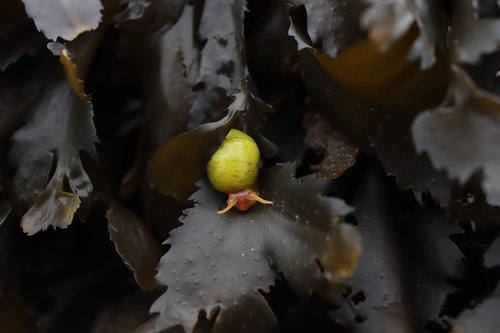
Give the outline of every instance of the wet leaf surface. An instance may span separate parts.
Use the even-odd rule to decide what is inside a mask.
[[[453,60],[458,63],[474,63],[479,61],[481,56],[497,50],[500,45],[500,40],[499,36],[500,28],[500,21],[496,18],[478,18],[473,8],[473,1],[465,1],[455,0],[452,2],[454,12],[450,38],[450,49]]]
[[[239,112],[245,107],[248,96],[244,97],[242,96],[244,100],[237,98],[233,104],[234,108],[229,108],[226,116],[217,122],[205,124],[188,132],[182,134],[170,140],[159,148],[152,157],[149,163],[148,174],[153,182],[153,186],[157,186],[162,193],[173,197],[180,201],[184,201],[195,189],[195,183],[204,175],[207,161],[211,155],[217,148],[229,131],[234,125]],[[189,151],[185,150],[189,147]]]
[[[498,315],[498,311],[500,310],[500,288],[497,287],[492,295],[475,308],[470,310],[466,310],[462,313],[461,313],[453,327],[452,333],[463,333],[478,332],[491,333],[495,332],[500,322]]]
[[[435,170],[428,156],[422,154],[418,154],[411,137],[411,119],[397,120],[398,127],[393,127],[394,120],[389,117],[379,121],[380,126],[377,134],[371,138],[372,144],[381,160],[387,173],[395,176],[399,187],[402,189],[409,189],[413,191],[418,201],[421,201],[424,194],[429,192],[439,205],[444,206],[450,205],[450,200],[453,182],[444,170]],[[396,144],[394,138],[399,138]]]
[[[363,1],[327,0],[314,0],[310,1],[298,0],[291,0],[290,3],[296,6],[304,5],[307,15],[307,32],[313,44],[312,46],[323,51],[334,58],[340,50],[351,45],[362,38],[363,34],[359,25],[359,16],[365,5]]]
[[[151,232],[141,220],[126,208],[113,202],[108,209],[106,215],[108,222],[108,230],[110,235],[110,239],[114,242],[116,249],[127,266],[134,272],[135,278],[142,289],[148,291],[160,287],[156,282],[154,278],[156,274],[156,267],[160,259],[164,252],[160,244]]]
[[[123,182],[121,193],[123,197],[130,197],[144,178],[146,171],[146,164],[152,154],[169,139],[187,130],[188,113],[191,106],[190,95],[191,87],[186,76],[185,68],[194,55],[193,45],[184,42],[183,38],[190,35],[193,19],[192,6],[187,6],[178,22],[171,28],[156,38],[153,46],[148,48],[154,56],[153,60],[155,65],[148,68],[150,72],[144,78],[148,93],[148,102],[134,162]]]
[[[206,164],[213,153],[218,147],[231,128],[239,127],[249,132],[255,139],[259,145],[263,156],[271,156],[276,153],[277,147],[260,133],[260,128],[266,119],[265,114],[271,112],[270,107],[253,96],[249,90],[248,83],[245,79],[241,83],[241,91],[234,95],[234,100],[227,110],[227,115],[218,121],[211,123],[206,123],[192,130],[179,135],[169,140],[158,149],[150,160],[148,166],[148,175],[152,181],[151,185],[165,195],[170,196],[183,203],[195,189],[195,183],[205,175]],[[185,166],[179,169],[179,165]]]
[[[357,270],[352,279],[351,288],[346,299],[352,312],[349,327],[351,332],[404,332],[423,331],[430,321],[439,320],[442,308],[448,294],[456,289],[447,281],[451,277],[459,277],[463,269],[461,262],[463,255],[449,236],[461,231],[454,222],[446,218],[439,210],[427,208],[404,209],[404,214],[398,213],[407,203],[399,197],[394,186],[378,167],[371,166],[364,170],[364,178],[359,180],[353,203],[357,209],[355,215],[362,238],[364,250]],[[345,321],[349,311],[344,309],[337,318],[341,321]]]
[[[480,90],[463,71],[455,67],[454,74],[454,83],[450,89],[451,100],[449,105],[444,105],[432,111],[425,111],[417,117],[412,127],[413,139],[416,147],[419,152],[425,151],[430,157],[431,161],[436,169],[444,169],[453,177],[463,184],[477,171],[482,170],[483,174],[482,187],[486,195],[486,201],[493,205],[500,205],[500,194],[499,190],[500,175],[497,167],[500,162],[500,157],[494,145],[488,144],[499,139],[499,116],[498,112],[499,98]]]
[[[72,222],[73,216],[80,204],[80,197],[87,197],[92,190],[92,184],[83,167],[80,155],[81,151],[85,151],[95,158],[97,153],[94,145],[98,141],[92,119],[92,105],[79,100],[65,80],[60,78],[47,83],[38,103],[34,106],[28,122],[13,135],[14,143],[9,152],[9,162],[17,167],[13,182],[13,188],[21,205],[26,206],[33,205],[24,216],[22,222],[23,231],[31,235],[50,226],[65,228]],[[58,132],[52,129],[59,128]]]
[[[148,156],[150,150],[156,151],[149,164],[148,175],[161,193],[171,196],[180,201],[185,201],[195,188],[194,183],[204,175],[206,161],[235,123],[233,119],[234,112],[224,117],[231,100],[230,95],[237,92],[246,71],[242,61],[242,47],[243,29],[242,25],[244,2],[238,2],[229,7],[218,1],[207,1],[200,6],[187,5],[175,25],[161,37],[158,46],[161,67],[166,71],[159,76],[153,90],[150,118],[152,122],[147,124],[152,130],[144,133],[144,141],[141,149],[143,155]],[[257,132],[260,117],[256,114],[253,121],[245,122],[250,131]],[[259,134],[264,151],[271,155],[275,148]],[[216,13],[227,19],[215,21],[205,19]],[[194,129],[188,133],[177,135],[185,126]],[[160,115],[167,121],[167,125],[163,126],[156,115]],[[204,11],[200,18],[195,17],[199,6]],[[179,168],[179,159],[185,160],[185,168]],[[217,123],[207,124],[207,119],[212,121],[219,119]],[[243,109],[244,105],[237,105],[236,109]],[[135,174],[141,173],[135,165]],[[171,112],[172,116],[165,112],[165,108]]]
[[[293,180],[294,166],[289,164],[263,170],[261,182],[261,195],[273,199],[274,206],[255,206],[247,214],[233,211],[223,215],[216,214],[224,199],[205,181],[200,184],[201,189],[191,197],[196,202],[195,207],[186,211],[186,216],[182,220],[183,225],[173,231],[167,241],[171,248],[160,262],[157,280],[168,287],[167,292],[152,306],[152,311],[160,313],[157,330],[181,324],[189,333],[195,325],[199,311],[204,310],[210,318],[220,311],[215,322],[215,331],[271,331],[275,323],[274,316],[259,290],[266,291],[282,273],[294,291],[305,297],[315,291],[329,297],[335,296],[341,283],[354,272],[361,249],[359,236],[353,228],[340,222],[343,216],[353,210],[340,199],[320,197],[325,185],[311,177]]]
[[[166,2],[162,1],[140,0],[123,0],[120,5],[127,7],[119,13],[118,12],[116,19],[118,23],[122,23],[129,21],[139,20],[147,23],[146,31],[149,33],[155,32],[161,29],[168,29],[178,18],[182,13],[186,0],[174,0]]]
[[[411,119],[415,113],[430,104],[435,104],[441,101],[445,93],[447,81],[447,69],[442,62],[435,66],[430,70],[422,71],[417,62],[407,62],[405,56],[408,52],[416,35],[415,29],[408,32],[405,36],[384,53],[380,53],[375,45],[369,41],[362,41],[348,49],[336,58],[332,58],[322,53],[317,53],[306,50],[299,51],[299,60],[304,72],[304,80],[313,102],[333,126],[340,129],[366,151],[370,151],[370,145],[367,137],[378,131],[378,122],[370,114],[383,118],[388,115]],[[441,81],[431,80],[435,77],[439,77]]]
[[[85,2],[61,1],[4,0],[0,12],[0,298],[0,332],[53,333],[162,332],[371,332],[436,333],[497,331],[499,277],[500,183],[497,171],[500,47],[497,30],[500,11],[497,1],[335,0],[205,1],[95,0]],[[264,198],[274,200],[274,206],[257,205],[245,213],[231,211],[221,216],[215,212],[225,206],[226,194],[216,192],[204,178],[206,162],[231,128],[241,129],[256,140],[261,152],[260,192]]]
[[[65,228],[72,222],[74,214],[80,206],[81,200],[89,195],[93,187],[89,177],[84,169],[80,154],[85,151],[92,159],[97,160],[95,144],[98,140],[92,119],[93,115],[92,105],[84,91],[82,78],[86,75],[90,61],[95,51],[96,45],[102,37],[103,31],[109,24],[109,12],[113,10],[112,4],[106,8],[107,20],[94,34],[85,36],[70,45],[77,55],[75,59],[64,45],[54,42],[50,47],[61,55],[60,60],[68,81],[64,80],[60,70],[49,58],[41,56],[37,59],[42,70],[37,70],[42,73],[53,72],[53,78],[39,80],[44,87],[37,104],[31,106],[30,114],[24,126],[11,136],[14,143],[9,152],[9,164],[17,169],[12,184],[15,200],[21,212],[32,206],[24,215],[20,224],[29,236],[50,226]],[[81,66],[78,72],[77,60]]]
[[[72,40],[85,31],[93,30],[97,28],[101,20],[101,11],[103,7],[100,0],[91,0],[83,2],[73,1],[50,0],[44,3],[34,0],[23,0],[28,15],[33,19],[38,30],[44,33],[47,38],[55,41],[60,37],[68,41]]]
[[[409,30],[414,23],[419,27],[419,36],[416,38],[408,55],[408,60],[420,59],[422,69],[428,69],[433,66],[436,61],[436,47],[444,47],[444,38],[443,29],[440,20],[441,14],[438,2],[430,1],[396,0],[389,1],[373,0],[368,0],[369,6],[363,13],[361,20],[362,26],[368,29],[370,38],[382,50],[386,50],[396,41],[403,37]]]
[[[416,62],[408,63],[405,59],[415,37],[415,30],[411,31],[384,53],[380,53],[372,42],[360,42],[334,59],[322,54],[317,54],[304,50],[299,52],[299,60],[304,72],[304,80],[313,104],[330,123],[334,129],[349,138],[363,151],[370,154],[377,154],[381,159],[388,173],[396,176],[399,186],[404,189],[413,189],[418,198],[424,192],[430,191],[442,205],[448,204],[451,187],[451,181],[441,173],[435,171],[428,159],[418,156],[411,140],[411,123],[417,111],[440,102],[444,97],[447,81],[447,70],[443,62],[439,62],[430,70],[422,71]],[[442,81],[432,80],[437,75]],[[422,95],[429,99],[424,100]]]
[[[208,121],[219,119],[225,114],[224,110],[230,102],[231,95],[237,91],[241,81],[247,74],[247,70],[243,60],[243,20],[246,1],[236,0],[229,5],[223,0],[210,0],[195,4],[194,12],[202,11],[198,21],[193,21],[194,32],[197,37],[194,41],[199,49],[195,62],[187,65],[187,75],[193,85],[192,98],[192,106],[189,112],[188,128],[193,128]],[[213,20],[213,16],[219,19]]]

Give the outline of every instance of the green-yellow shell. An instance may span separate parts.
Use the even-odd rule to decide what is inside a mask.
[[[259,168],[260,153],[257,145],[251,137],[244,133],[232,128],[216,152],[212,156],[209,161],[207,167],[207,171],[208,177],[214,188],[221,192],[228,193],[233,193],[253,187],[257,180]]]

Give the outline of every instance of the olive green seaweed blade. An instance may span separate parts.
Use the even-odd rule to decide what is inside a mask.
[[[185,201],[196,189],[195,183],[205,175],[206,164],[211,155],[217,148],[234,125],[239,111],[233,109],[223,118],[217,122],[204,124],[190,131],[177,136],[168,141],[155,152],[149,162],[148,167],[148,175],[150,179],[152,187],[157,188],[162,194],[174,197],[180,201]]]

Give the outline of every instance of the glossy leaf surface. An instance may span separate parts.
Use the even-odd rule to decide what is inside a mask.
[[[80,100],[73,92],[71,88],[63,78],[51,82],[46,86],[26,125],[17,131],[13,136],[14,144],[10,150],[9,159],[18,168],[14,179],[14,189],[23,204],[28,205],[34,204],[23,217],[22,224],[23,230],[28,234],[33,234],[50,226],[65,228],[72,222],[73,216],[80,204],[80,197],[87,197],[92,190],[92,184],[83,167],[80,155],[81,151],[85,151],[96,159],[95,143],[98,141],[92,119],[92,105]],[[54,124],[60,131],[53,131]],[[56,170],[50,172],[54,166]],[[68,183],[68,190],[64,187]]]
[[[282,273],[292,288],[300,295],[307,296],[316,291],[328,297],[337,296],[339,285],[354,273],[361,250],[360,238],[354,228],[341,222],[343,216],[351,212],[352,208],[339,199],[321,197],[325,185],[312,177],[293,179],[294,165],[286,164],[262,171],[261,183],[261,196],[271,198],[274,202],[273,206],[255,206],[246,213],[231,211],[223,215],[216,214],[223,202],[223,198],[205,181],[200,183],[201,189],[191,197],[196,203],[195,207],[186,211],[186,216],[182,220],[183,225],[173,231],[167,241],[171,248],[160,262],[157,280],[168,287],[168,291],[152,306],[152,311],[160,313],[157,329],[182,325],[188,333],[194,328],[199,310],[205,310],[209,319],[219,311],[214,329],[226,331],[233,329],[243,332],[256,330],[271,331],[275,323],[274,315],[258,290],[267,290]]]
[[[413,138],[418,151],[424,151],[428,153],[433,164],[436,169],[444,168],[451,176],[457,178],[463,185],[477,170],[482,170],[483,174],[482,186],[485,193],[487,202],[493,205],[500,205],[500,177],[497,166],[500,161],[500,156],[495,146],[487,143],[499,140],[499,124],[500,116],[499,112],[500,98],[480,90],[462,70],[455,68],[454,84],[450,88],[452,106],[444,105],[433,111],[426,111],[417,117],[412,127]]]
[[[59,37],[69,41],[74,39],[80,34],[86,31],[93,30],[97,28],[101,19],[101,11],[103,7],[100,0],[90,0],[82,2],[73,0],[68,1],[52,0],[41,2],[34,0],[23,0],[27,13],[34,21],[39,31],[43,32],[46,37],[55,41]]]

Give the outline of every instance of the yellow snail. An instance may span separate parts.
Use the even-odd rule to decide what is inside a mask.
[[[249,136],[241,131],[235,129],[231,129],[216,152],[211,157],[207,166],[207,172],[209,180],[215,189],[229,195],[226,208],[217,212],[219,214],[227,213],[234,205],[241,211],[245,211],[257,202],[264,204],[272,204],[272,201],[268,201],[260,198],[255,186],[258,177],[260,154],[258,147],[254,140]]]

